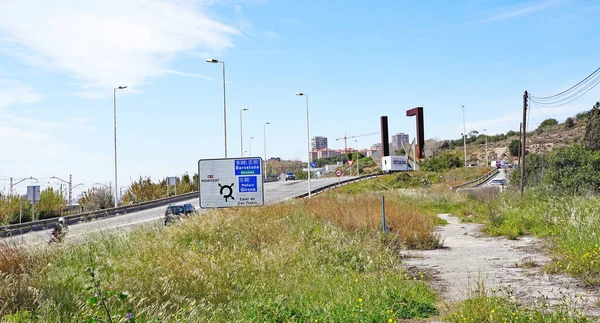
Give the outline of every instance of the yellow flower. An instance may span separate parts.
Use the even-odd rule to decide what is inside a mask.
[[[363,300],[364,299],[360,298],[359,297],[358,302],[363,302]]]
[[[391,323],[394,321],[390,318],[389,320],[388,318],[388,322]]]

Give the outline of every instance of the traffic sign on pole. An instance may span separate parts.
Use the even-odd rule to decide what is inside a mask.
[[[199,200],[201,208],[229,207],[240,206],[255,206],[264,205],[264,195],[262,170],[263,162],[261,158],[226,158],[224,159],[209,159],[199,160],[198,165],[199,187]]]
[[[311,162],[311,166],[312,168],[316,168],[317,166],[316,162],[312,161],[314,162]]]
[[[349,167],[350,166],[352,166],[354,162],[354,160],[348,160]]]
[[[343,173],[341,169],[337,168],[339,169],[336,169],[335,174],[337,177],[341,177]]]

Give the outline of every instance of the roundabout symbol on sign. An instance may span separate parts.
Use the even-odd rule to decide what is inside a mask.
[[[335,172],[335,175],[338,177],[342,176],[342,171],[341,169],[337,169]]]

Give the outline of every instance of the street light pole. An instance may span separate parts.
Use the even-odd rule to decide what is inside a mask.
[[[357,166],[357,177],[360,177],[359,163],[359,156],[360,150],[358,148],[358,142],[356,138],[355,140],[357,152],[357,156],[356,160]]]
[[[115,185],[117,185],[117,136],[116,125],[117,127],[116,118],[116,90],[119,89],[124,89],[128,87],[126,86],[118,86],[120,87],[114,88],[114,161],[115,181]],[[118,205],[118,193],[116,189],[115,192],[115,201],[114,206],[117,207]]]
[[[265,122],[263,126],[264,130],[264,165],[265,163],[264,170],[264,177],[266,180],[267,176],[266,172],[267,154],[267,148],[266,131],[266,125],[270,124],[270,122]]]
[[[240,110],[240,141],[241,157],[244,157],[243,142],[243,111],[247,111],[250,109],[246,108],[244,108]]]
[[[308,196],[310,199],[311,195],[311,167],[310,163],[311,155],[310,142],[309,121],[309,111],[308,94],[306,93],[300,92],[295,95],[301,96],[305,96],[306,100],[306,116],[307,138],[307,145],[308,157],[307,161],[308,177]]]
[[[207,59],[205,62],[217,64],[215,63],[221,63],[222,65],[222,69],[223,101],[223,109],[224,131],[224,155],[226,159],[227,157],[227,128],[226,119],[227,115],[226,110],[226,88],[225,83],[226,85],[225,68],[225,62],[214,59]]]
[[[467,163],[466,146],[466,129],[465,118],[464,105],[462,105],[463,115],[463,134],[464,152],[464,165],[466,168]]]
[[[249,140],[249,155],[251,158],[252,154],[252,141],[254,138],[255,137],[250,137]]]
[[[486,129],[484,129],[485,137],[485,148],[486,154],[485,158],[486,166],[487,167],[489,166],[488,161],[488,138],[487,134]]]

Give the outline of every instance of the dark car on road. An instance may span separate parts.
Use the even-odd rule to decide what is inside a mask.
[[[192,215],[196,213],[197,213],[197,211],[193,205],[189,203],[183,205],[184,209],[185,216],[186,215]]]
[[[185,209],[183,205],[177,204],[171,204],[167,206],[167,207],[164,214],[164,224],[166,225],[175,221],[180,220],[181,217],[186,215]]]
[[[288,172],[286,175],[285,179],[286,181],[291,180],[296,180],[296,177],[294,173],[292,172]]]

